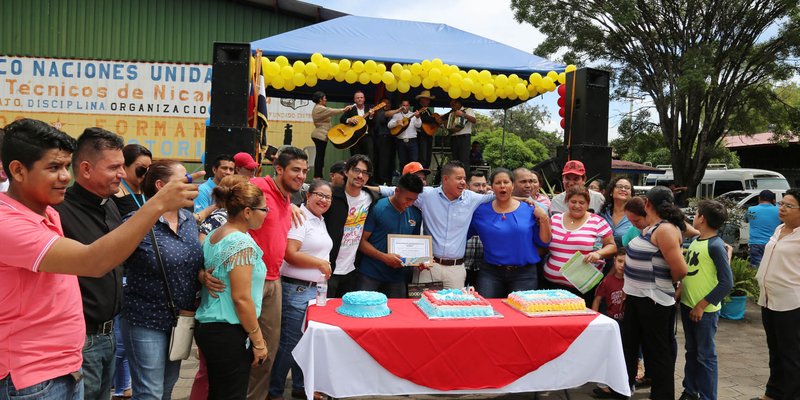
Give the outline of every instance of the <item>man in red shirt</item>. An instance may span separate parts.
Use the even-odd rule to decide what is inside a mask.
[[[69,167],[76,145],[74,139],[44,122],[23,118],[8,125],[0,156],[11,185],[7,193],[0,193],[0,221],[4,222],[0,234],[0,243],[14,251],[4,252],[0,260],[0,378],[0,399],[5,399],[8,393],[36,399],[83,399],[83,388],[80,371],[86,330],[80,291],[76,276],[101,277],[124,261],[165,211],[192,206],[192,200],[197,194],[197,187],[184,181],[169,183],[143,206],[130,220],[88,245],[64,237],[59,215],[51,206],[63,202],[70,177]],[[191,176],[199,178],[202,172]]]
[[[280,269],[285,253],[292,216],[290,197],[301,189],[308,171],[307,154],[297,147],[290,147],[283,150],[275,161],[276,178],[266,177],[255,178],[250,181],[263,190],[269,211],[262,227],[249,232],[264,253],[263,259],[267,268],[267,275],[263,293],[261,313],[259,317],[259,324],[268,348],[268,357],[263,364],[251,369],[248,391],[248,399],[262,400],[267,397],[272,364],[276,353],[280,337],[282,297],[280,279]]]

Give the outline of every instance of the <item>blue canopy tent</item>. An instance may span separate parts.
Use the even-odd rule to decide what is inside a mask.
[[[565,66],[488,39],[443,24],[365,17],[348,15],[251,42],[252,51],[259,49],[270,59],[282,55],[293,61],[297,59],[307,61],[313,53],[318,52],[332,59],[369,60],[386,63],[388,68],[393,62],[407,64],[440,58],[445,64],[455,65],[464,70],[488,70],[494,74],[516,74],[525,80],[533,72],[545,74],[550,71],[562,72]],[[316,86],[311,88],[304,86],[288,91],[268,88],[268,96],[307,99],[317,90],[325,92],[329,101],[351,102],[354,90],[362,90],[369,101],[383,94],[383,85],[339,82],[332,80],[318,82]],[[461,101],[467,107],[490,109],[507,109],[523,102],[519,100],[499,99],[492,103],[470,97]],[[433,106],[446,106],[449,102],[448,94],[437,86],[430,90],[436,97]],[[406,98],[412,98],[424,89],[421,85],[401,95]]]

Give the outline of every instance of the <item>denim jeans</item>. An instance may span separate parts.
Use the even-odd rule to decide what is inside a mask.
[[[766,245],[756,244],[749,244],[749,258],[750,266],[754,268],[758,268],[763,257]]]
[[[131,372],[133,396],[137,400],[167,400],[171,399],[172,390],[179,376],[181,361],[169,361],[168,355],[170,332],[141,327],[129,324],[125,318],[120,318],[123,337]]]
[[[115,348],[115,370],[113,380],[113,385],[114,389],[113,394],[115,396],[122,396],[125,390],[131,389],[131,379],[128,361],[125,355],[125,348],[120,323],[120,318],[119,315],[115,317],[114,326]]]
[[[399,168],[402,169],[407,163],[418,160],[418,146],[416,137],[411,139],[396,139],[396,146],[398,158]]]
[[[84,397],[86,400],[107,399],[111,390],[114,371],[114,364],[115,360],[114,349],[114,334],[103,335],[99,334],[86,335],[85,342],[82,352],[83,356],[82,370],[83,374],[84,390]]]
[[[30,386],[26,388],[17,390],[14,386],[11,379],[11,373],[0,380],[0,400],[13,400],[17,399],[22,400],[83,400],[84,396],[83,387],[83,380],[76,382],[72,375],[66,375],[55,378]]]
[[[516,267],[497,266],[482,262],[476,280],[476,288],[481,295],[486,298],[506,298],[510,292],[522,290],[533,290],[537,289],[537,271],[535,265],[531,265]]]
[[[366,276],[363,274],[359,274],[358,283],[358,290],[365,291],[377,291],[382,293],[389,298],[407,298],[407,286],[405,282],[383,282]]]
[[[684,391],[690,394],[699,396],[703,400],[717,400],[718,363],[714,339],[718,327],[719,312],[705,312],[700,321],[695,322],[690,319],[690,307],[680,304],[681,316],[685,339],[685,364],[683,384]]]
[[[316,297],[316,288],[282,281],[282,307],[280,340],[273,365],[270,379],[269,392],[270,397],[283,397],[287,374],[291,368],[292,376],[292,388],[299,391],[304,388],[302,371],[294,360],[291,353],[299,341],[302,335],[302,327],[308,302]]]

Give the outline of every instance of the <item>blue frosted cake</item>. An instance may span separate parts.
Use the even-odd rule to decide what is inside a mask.
[[[439,318],[463,318],[490,317],[495,315],[492,306],[488,301],[473,290],[461,289],[445,289],[436,291],[425,290],[422,295],[418,303],[419,307],[428,317]]]
[[[336,312],[346,316],[358,318],[376,318],[386,316],[390,314],[390,310],[387,305],[387,297],[382,293],[371,291],[357,291],[345,294],[342,298],[342,305],[337,308]]]

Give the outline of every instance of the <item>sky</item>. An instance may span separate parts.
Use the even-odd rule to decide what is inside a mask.
[[[531,53],[546,37],[528,23],[520,24],[515,20],[510,7],[510,0],[431,0],[402,2],[382,0],[303,0],[330,9],[354,15],[439,23],[443,23],[459,29],[491,39],[526,52]],[[556,103],[558,98],[554,91],[529,100],[529,104],[545,106],[551,118],[548,124],[544,125],[544,130],[563,132],[559,125],[558,107]],[[621,118],[621,114],[628,111],[630,104],[613,102],[610,106],[609,127],[609,140],[617,137],[617,126]]]

